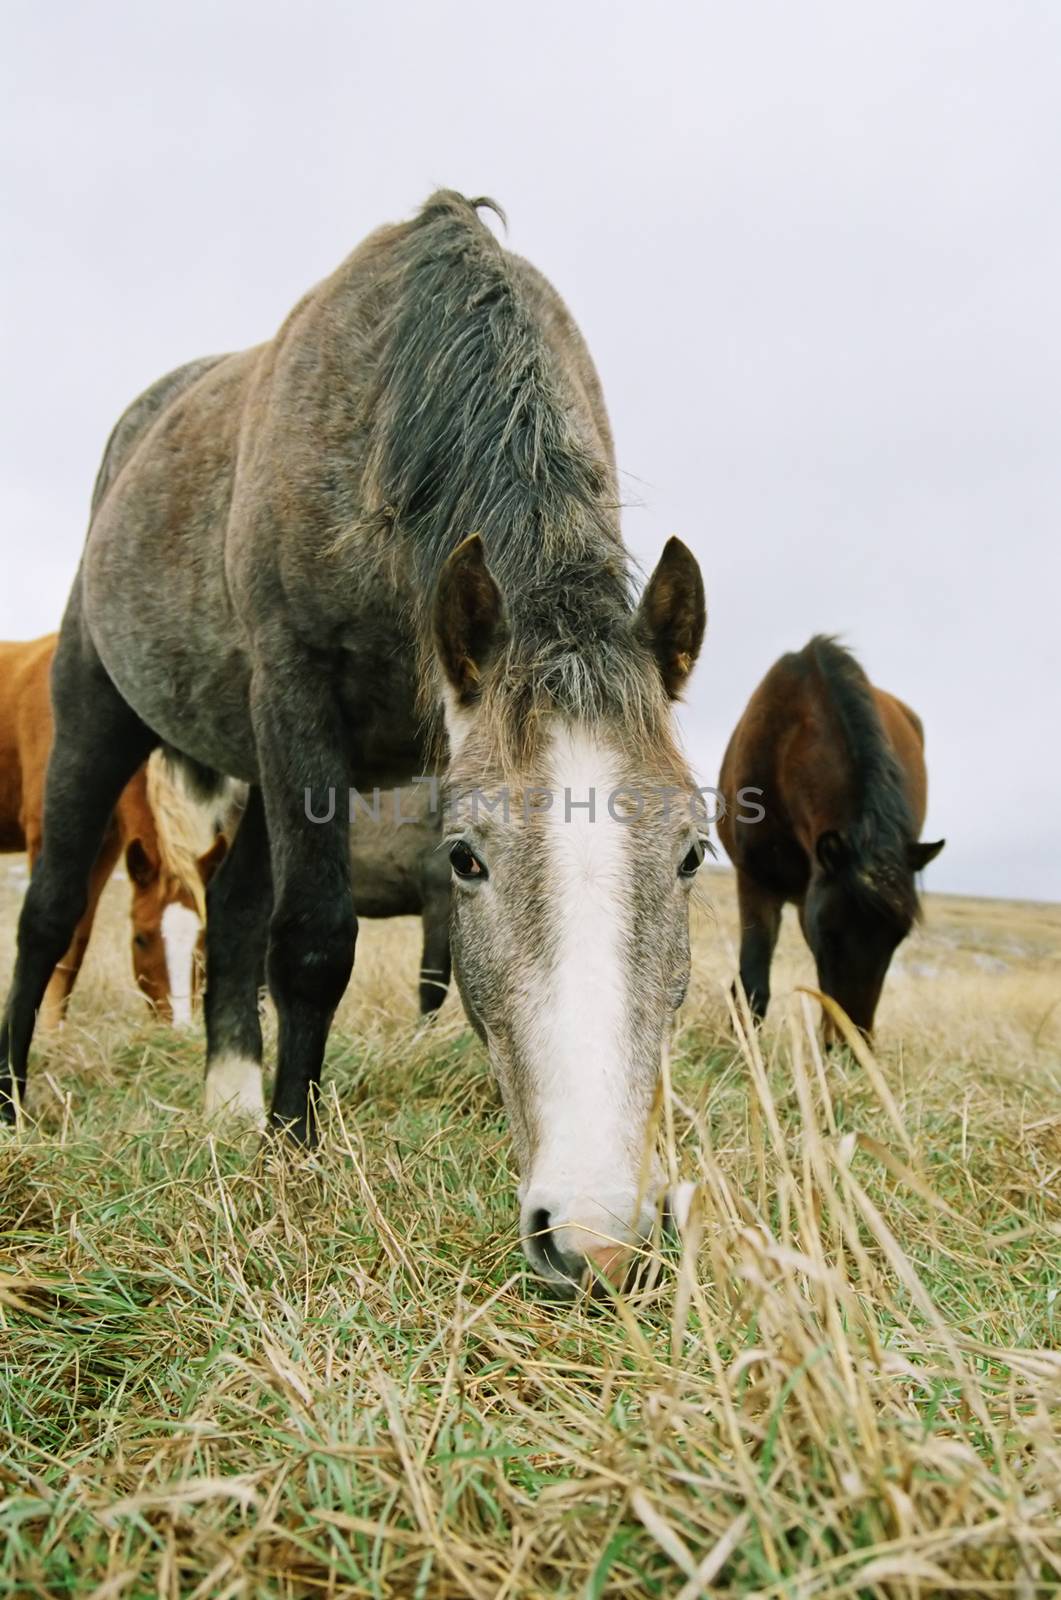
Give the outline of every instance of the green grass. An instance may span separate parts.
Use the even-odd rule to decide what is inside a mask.
[[[485,1061],[452,1007],[425,1034],[373,977],[332,1040],[324,1139],[314,1155],[294,1158],[201,1120],[199,1041],[149,1027],[104,969],[93,975],[60,1043],[38,1059],[31,1121],[0,1144],[0,1592],[54,1596],[682,1596],[1040,1596],[1061,1592],[1061,1125],[1057,1047],[1022,1024],[1004,1048],[991,1039],[971,1071],[968,1039],[948,1054],[905,1027],[882,1039],[878,1075],[849,1056],[818,1056],[809,1004],[795,1000],[759,1046],[737,1047],[706,953],[706,922],[697,927],[699,982],[673,1051],[673,1159],[700,1187],[682,1248],[662,1253],[658,1285],[634,1303],[557,1305],[542,1296],[522,1266],[505,1123]],[[387,929],[386,968],[415,963],[415,929]]]

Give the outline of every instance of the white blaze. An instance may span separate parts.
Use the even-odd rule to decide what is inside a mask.
[[[190,1027],[192,1018],[193,967],[200,928],[199,918],[195,913],[179,903],[171,903],[164,909],[161,923],[169,982],[173,1021],[176,1027]]]
[[[528,1066],[536,1086],[539,1136],[532,1174],[524,1198],[527,1209],[546,1208],[555,1224],[571,1223],[559,1243],[572,1248],[591,1248],[610,1238],[623,1238],[635,1220],[643,1117],[631,1092],[632,1057],[626,1019],[631,942],[631,829],[611,815],[608,798],[622,785],[615,757],[587,732],[564,728],[554,736],[548,781],[554,797],[545,819],[548,911],[554,958],[532,981],[528,998]]]

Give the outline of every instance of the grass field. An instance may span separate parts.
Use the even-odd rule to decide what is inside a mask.
[[[316,1154],[292,1160],[200,1118],[200,1042],[151,1025],[129,986],[123,884],[111,885],[96,943],[61,1042],[37,1055],[28,1127],[0,1140],[0,1593],[111,1597],[360,1594],[378,1596],[810,1596],[1053,1595],[1061,1582],[1061,908],[929,897],[925,924],[903,949],[885,993],[875,1058],[818,1054],[814,1004],[795,991],[813,975],[791,926],[784,932],[771,1019],[758,1043],[736,1044],[724,995],[734,964],[731,880],[706,873],[694,922],[694,983],[675,1038],[660,1127],[669,1163],[700,1185],[682,1248],[665,1252],[658,1286],[637,1303],[560,1305],[542,1298],[522,1266],[505,1125],[483,1055],[452,1000],[426,1032],[413,1012],[419,927],[407,922],[364,927],[357,972],[330,1046],[325,1136]],[[0,858],[0,969],[6,982],[24,873]]]

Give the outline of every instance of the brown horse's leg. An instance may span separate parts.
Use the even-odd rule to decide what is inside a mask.
[[[90,876],[86,909],[78,925],[69,949],[56,967],[48,985],[38,1013],[37,1029],[42,1032],[53,1032],[64,1019],[70,995],[76,982],[86,953],[100,898],[120,853],[120,841],[116,827],[109,827]]]
[[[55,656],[52,678],[55,736],[47,774],[42,849],[20,914],[15,972],[0,1032],[0,1115],[12,1120],[25,1087],[27,1061],[37,1012],[55,966],[68,948],[87,907],[89,880],[112,812],[122,788],[151,749],[155,739],[114,688],[80,626],[76,585]]]
[[[740,976],[752,1016],[759,1022],[765,1017],[770,997],[770,967],[780,928],[783,901],[760,885],[744,871],[738,869],[737,878],[738,899],[741,927]]]
[[[421,1014],[427,1016],[437,1011],[446,998],[451,975],[450,930],[451,869],[447,852],[441,848],[428,853],[421,874],[423,902],[422,916],[423,942],[419,990]]]

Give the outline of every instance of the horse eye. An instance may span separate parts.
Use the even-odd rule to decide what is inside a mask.
[[[133,941],[134,945],[141,950],[148,948],[150,941],[149,936],[143,933],[135,933]]]
[[[463,841],[457,841],[450,847],[449,858],[454,871],[459,878],[466,881],[484,880],[488,875],[485,867],[479,860],[468,845]]]
[[[685,856],[679,868],[679,875],[686,878],[694,877],[704,862],[706,852],[704,841],[699,838]]]

